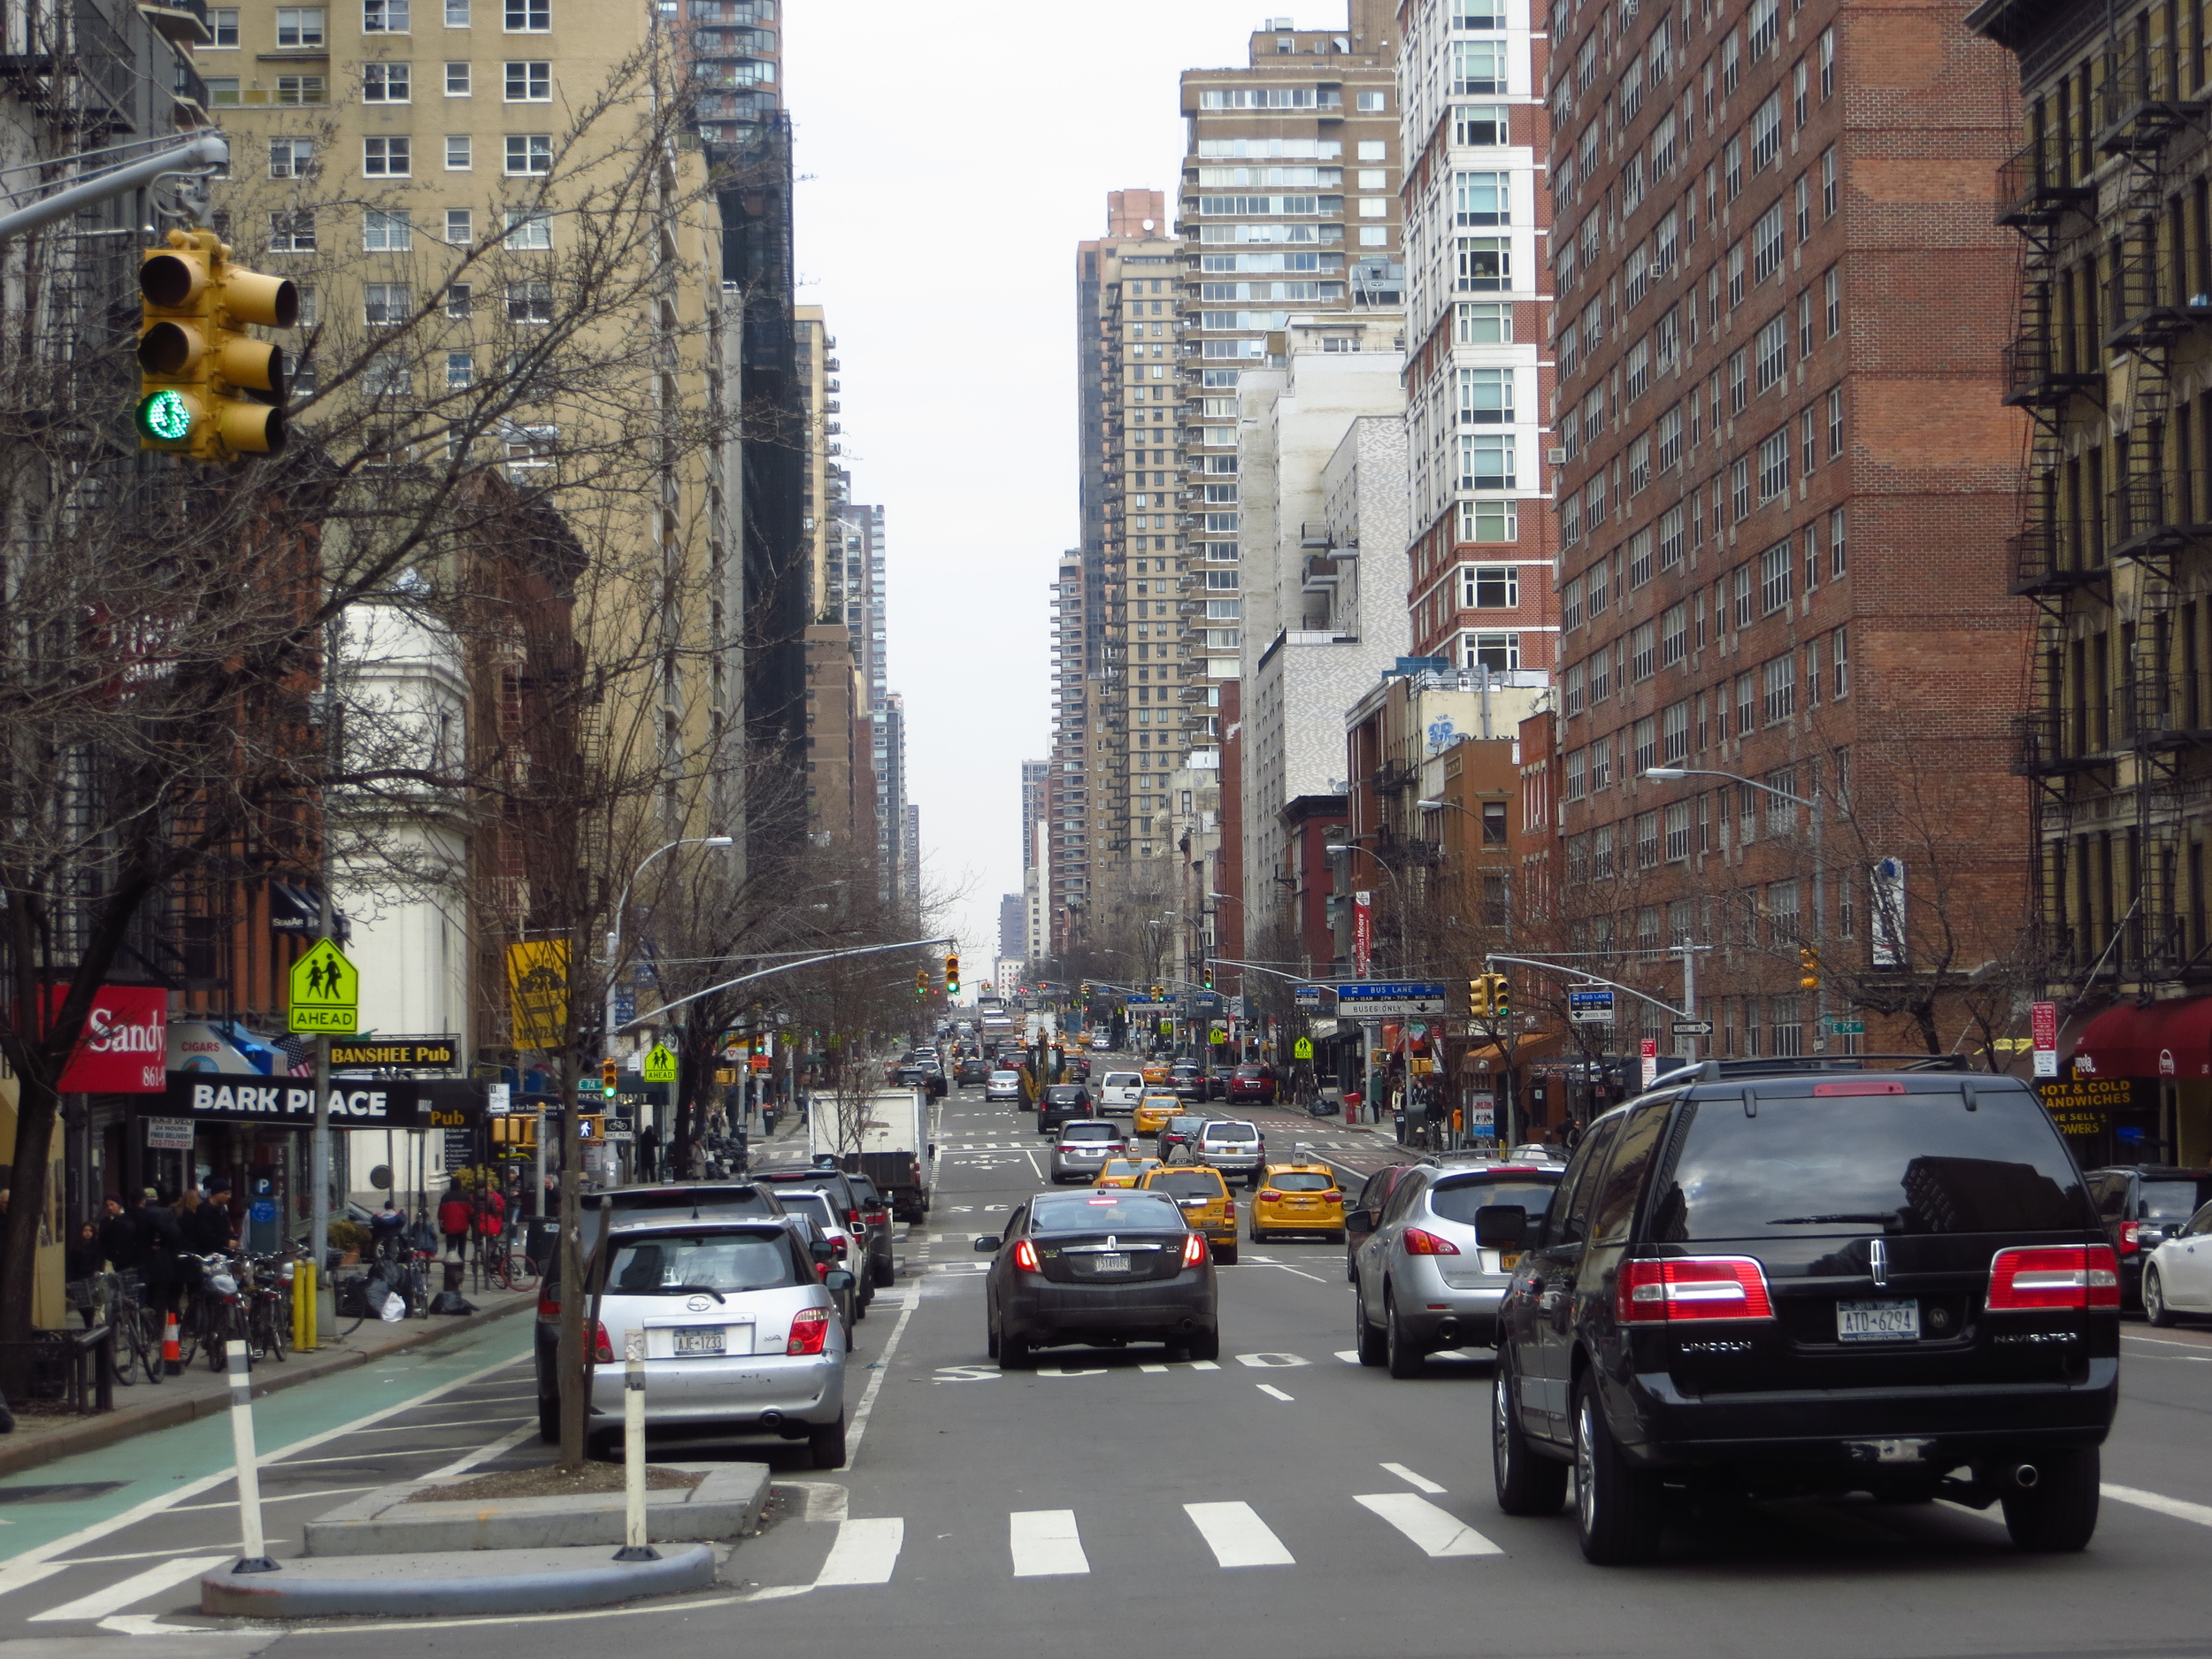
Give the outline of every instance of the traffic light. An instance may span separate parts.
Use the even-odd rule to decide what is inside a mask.
[[[1801,947],[1800,952],[1801,970],[1801,987],[1807,990],[1819,990],[1821,984],[1821,964],[1817,950],[1809,945]]]
[[[948,996],[957,996],[960,991],[959,972],[959,962],[956,954],[948,954],[944,959],[944,972],[945,990]]]
[[[915,993],[917,1000],[926,1000],[930,993],[930,977],[926,970],[918,970],[915,979]]]
[[[1215,988],[1214,969],[1211,963],[1208,962],[1204,964],[1202,972],[1202,980],[1205,990],[1210,991]]]
[[[617,1060],[611,1057],[603,1059],[601,1079],[603,1095],[611,1098],[618,1093],[618,1068]]]
[[[1510,1014],[1510,987],[1509,976],[1500,973],[1491,975],[1491,1002],[1494,1014],[1502,1018]]]
[[[1492,1010],[1490,983],[1491,976],[1487,974],[1472,978],[1467,982],[1468,1012],[1471,1018],[1488,1018]]]
[[[143,304],[138,350],[142,388],[135,415],[142,449],[190,455],[204,461],[228,461],[248,453],[278,453],[284,448],[287,367],[282,347],[250,337],[249,325],[289,329],[298,324],[298,290],[289,280],[257,273],[228,262],[228,250],[212,231],[171,231],[167,247],[145,251],[139,280]]]

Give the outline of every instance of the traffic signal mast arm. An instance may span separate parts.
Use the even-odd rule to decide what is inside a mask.
[[[856,956],[949,945],[953,941],[943,936],[849,949],[818,954],[749,972],[664,1003],[653,1010],[611,1027],[609,1034],[659,1023],[663,1015],[687,1003],[746,983],[831,960]]]
[[[144,156],[94,168],[88,174],[27,205],[0,215],[0,244],[27,232],[148,184],[162,175],[192,166],[227,168],[231,154],[227,137],[217,132],[203,132]],[[23,172],[45,172],[69,157],[35,163],[23,168],[0,170],[0,176]],[[139,147],[133,143],[94,154],[113,154],[117,150]],[[0,199],[12,199],[19,193],[11,190],[0,194]]]
[[[1685,995],[1691,1005],[1688,1009],[1678,1008],[1632,987],[1555,962],[1502,954],[1486,955],[1486,963],[1509,963],[1578,976],[1582,982],[1604,986],[1626,994],[1685,1019],[1696,1019],[1694,996]]]

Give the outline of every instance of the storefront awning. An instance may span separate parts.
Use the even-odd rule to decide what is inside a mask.
[[[2145,1008],[2126,1003],[2106,1010],[2092,1020],[2078,1038],[2073,1060],[2075,1074],[2084,1078],[2109,1079],[2212,1079],[2212,997],[2197,997],[2155,1002]]]
[[[1563,1040],[1556,1033],[1541,1033],[1522,1039],[1515,1044],[1512,1064],[1517,1064],[1549,1057],[1558,1053]],[[1463,1057],[1463,1068],[1502,1070],[1507,1064],[1504,1049],[1499,1045],[1493,1044],[1471,1049]]]

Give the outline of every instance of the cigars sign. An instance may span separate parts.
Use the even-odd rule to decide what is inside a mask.
[[[162,987],[107,985],[96,991],[81,1034],[61,1075],[58,1087],[64,1093],[162,1093],[165,1088],[167,990]],[[52,986],[48,988],[48,1018],[58,1015],[67,995],[67,987]]]

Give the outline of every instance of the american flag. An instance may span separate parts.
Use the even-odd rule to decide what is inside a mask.
[[[295,1033],[279,1039],[276,1045],[287,1062],[287,1075],[296,1078],[312,1078],[315,1072],[314,1038],[311,1035]]]

